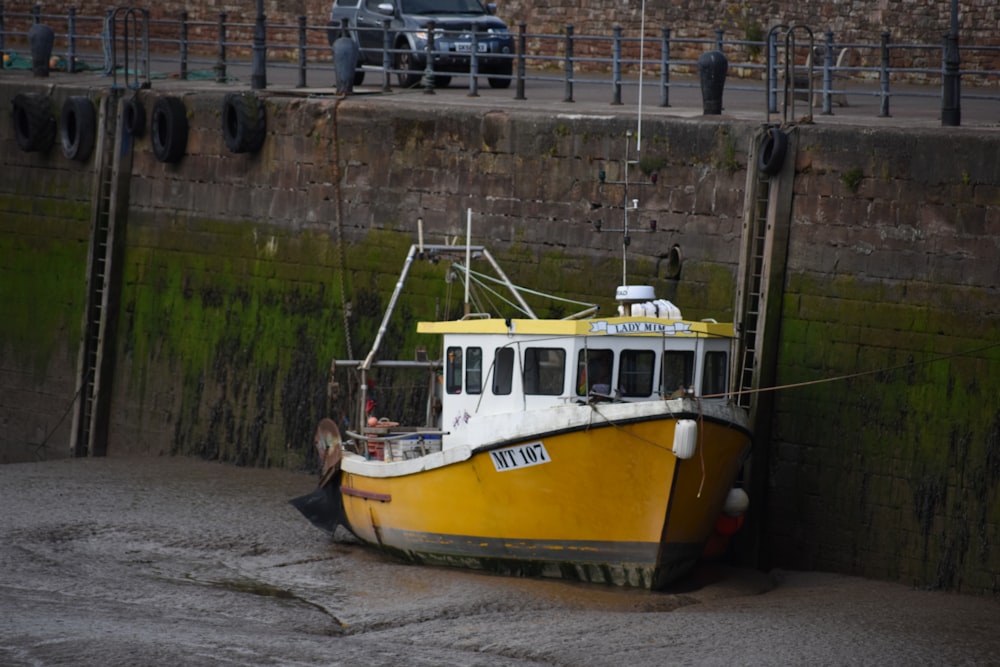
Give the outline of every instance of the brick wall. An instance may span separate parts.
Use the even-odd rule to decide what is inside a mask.
[[[898,0],[846,0],[795,2],[742,2],[714,3],[681,0],[667,3],[647,3],[645,20],[648,37],[658,39],[661,27],[670,27],[675,38],[714,39],[716,29],[723,29],[728,40],[762,41],[771,27],[779,24],[808,26],[819,42],[831,30],[837,43],[878,45],[882,31],[890,33],[892,43],[929,45],[931,49],[903,49],[895,51],[893,67],[940,68],[942,36],[950,30],[950,2],[911,3]],[[639,2],[625,3],[620,0],[592,0],[583,3],[566,0],[543,3],[509,0],[498,3],[498,14],[515,30],[524,21],[530,34],[561,35],[566,25],[573,24],[577,35],[608,36],[614,25],[621,26],[626,37],[638,36],[642,20]],[[219,13],[224,11],[232,25],[226,39],[250,45],[256,12],[255,1],[186,3],[169,0],[150,7],[153,20],[178,20],[186,9],[190,21],[189,36],[192,41],[216,42]],[[307,16],[309,44],[318,48],[326,44],[324,27],[331,3],[325,0],[297,0],[293,2],[263,1],[262,7],[270,25],[269,40],[295,42],[298,17]],[[994,47],[1000,23],[1000,10],[992,0],[965,0],[959,3],[959,33],[962,47]],[[1000,55],[992,51],[963,51],[963,70],[1000,70]],[[102,17],[111,5],[87,0],[75,3],[80,15]],[[876,67],[881,56],[873,49],[857,49],[852,66]],[[555,53],[560,47],[557,39],[535,39],[529,47],[530,52]],[[694,59],[705,45],[690,44],[678,46],[672,57]],[[29,13],[36,3],[19,0],[3,3],[7,13]],[[155,36],[177,39],[177,27],[157,26]],[[64,17],[66,6],[42,4],[43,13]],[[22,21],[11,19],[5,23],[8,30],[26,29]],[[625,57],[636,57],[637,46],[626,42]],[[214,52],[212,47],[195,44],[192,51]],[[992,80],[975,79],[975,85],[996,85]],[[232,55],[238,55],[246,49],[232,47]],[[578,55],[585,56],[588,46],[584,43]],[[325,58],[325,52],[312,55]]]

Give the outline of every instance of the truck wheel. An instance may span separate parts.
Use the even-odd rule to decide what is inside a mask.
[[[397,56],[396,69],[399,70],[398,79],[400,87],[405,88],[410,88],[415,87],[419,83],[422,76],[422,72],[417,66],[416,58],[413,52],[409,51],[402,51]]]

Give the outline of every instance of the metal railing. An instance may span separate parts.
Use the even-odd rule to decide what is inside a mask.
[[[904,96],[938,98],[944,74],[948,44],[893,43],[889,32],[880,33],[878,43],[839,43],[832,32],[825,32],[819,45],[802,45],[787,53],[772,41],[730,40],[722,29],[713,30],[707,38],[675,37],[669,27],[661,27],[657,36],[626,36],[617,25],[609,35],[578,35],[569,23],[561,34],[529,33],[524,22],[512,31],[513,53],[489,56],[510,59],[510,74],[490,73],[491,78],[508,79],[514,86],[514,99],[525,99],[528,82],[562,83],[565,101],[573,101],[575,85],[607,86],[610,105],[622,104],[622,87],[636,85],[640,71],[657,82],[660,106],[669,107],[671,90],[699,86],[690,76],[697,73],[697,56],[707,50],[721,50],[730,64],[726,90],[760,91],[763,81],[768,93],[768,112],[774,112],[786,71],[791,73],[795,95],[815,95],[823,113],[830,113],[835,100],[855,95],[872,96],[872,90],[851,90],[849,83],[876,85],[881,115],[888,115],[890,98]],[[333,80],[332,52],[327,41],[328,26],[310,25],[304,15],[294,24],[264,23],[262,36],[259,23],[231,22],[223,11],[215,21],[190,21],[185,10],[177,20],[149,20],[149,47],[157,64],[177,69],[169,75],[183,80],[197,78],[228,82],[234,67],[244,67],[263,38],[265,61],[252,63],[255,88],[267,80],[257,68],[293,73],[296,87],[306,88],[310,76]],[[44,22],[55,30],[55,54],[67,72],[100,69],[107,75],[122,64],[109,61],[108,37],[112,9],[105,17],[81,16],[71,6],[65,14],[42,13],[40,5],[29,13],[6,12],[0,1],[0,50],[7,68],[15,47],[27,48],[27,33],[33,23]],[[1000,60],[1000,46],[965,46],[960,48],[961,62],[977,65],[960,71],[964,98],[1000,101],[1000,70],[992,69]],[[383,90],[390,90],[392,77],[406,73],[394,64],[403,49],[391,48],[388,20],[383,27],[384,59],[380,70]],[[466,71],[438,73],[450,77],[468,77],[470,95],[478,95],[479,53],[473,48],[457,56],[470,59]],[[894,84],[927,83],[927,90],[892,90]],[[433,63],[419,84],[433,92]],[[85,62],[95,54],[104,54],[99,68]],[[472,35],[469,39],[482,40],[488,35]],[[839,59],[841,53],[850,53],[850,59]]]

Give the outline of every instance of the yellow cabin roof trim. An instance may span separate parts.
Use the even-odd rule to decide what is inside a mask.
[[[642,336],[689,336],[734,337],[734,328],[731,323],[628,317],[577,320],[521,319],[510,320],[510,330],[506,320],[497,318],[431,322],[418,322],[417,333],[434,334],[507,334],[577,336],[635,335]]]

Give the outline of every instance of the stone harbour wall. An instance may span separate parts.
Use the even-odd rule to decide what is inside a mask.
[[[339,409],[326,393],[330,359],[364,356],[421,219],[428,241],[462,238],[471,207],[474,240],[490,247],[515,282],[612,308],[611,291],[621,278],[620,235],[595,231],[594,221],[612,229],[621,219],[621,190],[596,178],[601,168],[616,181],[630,120],[393,105],[391,112],[361,95],[341,101],[264,93],[268,134],[258,154],[231,154],[220,135],[222,92],[181,93],[191,128],[184,158],[172,165],[155,160],[148,136],[136,140],[124,248],[109,440],[111,456],[184,454],[244,464],[299,469],[314,466],[311,442],[316,420]],[[1000,222],[1000,137],[984,131],[798,126],[792,220],[782,306],[771,434],[764,493],[752,500],[763,521],[762,565],[836,571],[957,591],[995,594],[1000,585],[1000,363],[997,265]],[[9,114],[0,123],[0,298],[7,315],[0,320],[0,454],[5,461],[66,456],[76,379],[93,182],[93,163],[67,160],[57,146],[42,154],[18,150]],[[633,234],[629,274],[679,305],[687,318],[732,318],[748,160],[756,125],[722,118],[650,119],[644,124],[644,166],[660,173],[657,187],[644,189],[635,228],[658,231]],[[443,280],[443,266],[419,262],[383,349],[386,356],[413,353],[415,320],[458,310],[461,291]],[[24,86],[0,85],[0,109]],[[93,92],[55,88],[53,108],[67,95]],[[678,273],[667,265],[675,245],[683,259]],[[384,398],[385,406],[405,406],[406,395]],[[147,110],[161,91],[142,91]],[[554,306],[542,314],[565,314],[567,306]]]

